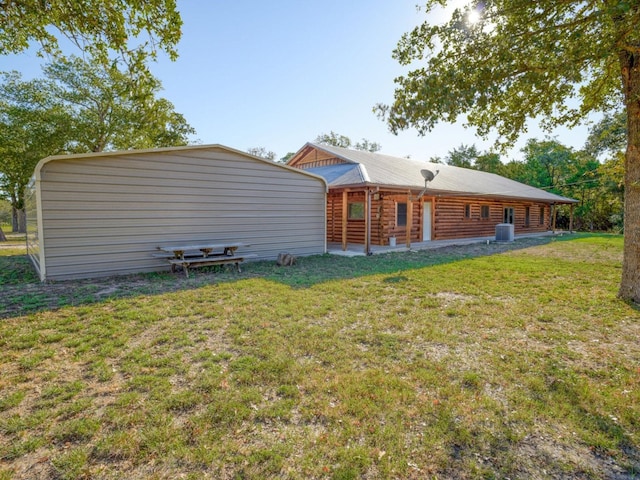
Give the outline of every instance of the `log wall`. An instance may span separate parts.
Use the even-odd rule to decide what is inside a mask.
[[[548,231],[550,227],[550,209],[549,205],[532,202],[505,201],[458,197],[436,197],[435,202],[436,207],[433,223],[434,240],[490,236],[495,235],[496,224],[503,223],[504,208],[510,207],[514,209],[514,228],[515,234],[522,234]],[[489,218],[485,219],[481,218],[481,208],[484,204],[489,207]],[[465,217],[465,205],[469,205],[470,211],[470,217]],[[526,207],[529,207],[529,221],[527,226],[526,217]],[[543,213],[541,218],[541,208]]]
[[[411,243],[422,241],[424,202],[432,202],[432,240],[439,240],[491,236],[495,235],[496,224],[503,223],[504,208],[509,207],[514,209],[514,229],[516,234],[543,232],[551,228],[549,205],[524,201],[505,201],[472,197],[425,197],[415,201],[416,193],[412,194],[412,211],[410,228],[396,225],[396,203],[408,203],[409,194],[387,191],[372,193],[371,202],[371,245],[389,245],[389,237],[395,237],[397,245],[406,244],[407,231],[410,231]],[[327,242],[342,243],[343,193],[336,190],[329,192],[327,210]],[[365,219],[347,219],[347,243],[365,244],[366,223]],[[347,193],[347,202],[363,202],[366,210],[366,191],[355,191]],[[481,218],[482,206],[489,207],[489,218]],[[526,216],[527,206],[529,210],[529,220],[527,225]],[[469,204],[469,216],[464,215]]]
[[[396,236],[397,245],[406,242],[407,226],[396,226],[396,206],[397,202],[406,203],[409,196],[405,194],[371,193],[371,245],[389,245],[389,237]],[[331,191],[328,196],[327,215],[327,241],[341,243],[342,239],[342,223],[343,201],[342,192]],[[347,243],[365,244],[365,237],[366,221],[358,219],[347,219]],[[413,201],[413,207],[411,229],[411,242],[420,241],[422,225],[422,213],[421,202]],[[356,202],[366,203],[366,195],[364,191],[358,192],[349,192],[347,196],[349,203]]]
[[[409,210],[409,194],[387,193],[383,193],[382,205],[381,222],[379,228],[380,233],[379,238],[380,243],[375,243],[378,245],[389,245],[389,237],[395,237],[397,245],[405,244],[407,239],[408,231],[410,235],[411,242],[417,242],[421,241],[422,224],[422,205],[421,201],[411,201],[412,218],[410,226],[398,226],[396,223],[396,208],[397,203],[407,203],[407,210]]]

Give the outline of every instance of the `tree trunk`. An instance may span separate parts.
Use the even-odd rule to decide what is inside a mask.
[[[26,213],[24,209],[18,209],[12,206],[12,233],[26,233]]]
[[[16,209],[13,205],[12,208],[12,233],[19,233],[19,218],[18,209]]]
[[[26,215],[26,211],[23,207],[22,209],[18,210],[18,229],[19,233],[26,233],[27,229],[27,225],[26,224],[27,220]]]
[[[628,143],[625,158],[625,191],[624,214],[624,250],[622,276],[619,292],[619,296],[625,300],[640,303],[640,51],[624,51],[621,55],[622,78],[626,104],[628,133]]]

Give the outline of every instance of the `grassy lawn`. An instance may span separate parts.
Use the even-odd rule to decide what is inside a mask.
[[[618,236],[578,235],[498,247],[480,246],[355,258],[323,256],[303,258],[292,268],[276,268],[272,262],[247,263],[242,274],[199,270],[189,279],[167,273],[39,285],[20,247],[0,248],[0,390],[0,478],[247,479],[507,478],[640,479],[640,311],[616,298],[621,264],[622,238]]]

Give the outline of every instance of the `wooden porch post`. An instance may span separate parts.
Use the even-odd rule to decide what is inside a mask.
[[[371,239],[371,193],[368,187],[365,191],[365,240],[364,251],[365,255],[370,255],[371,253],[370,247]]]
[[[345,189],[342,196],[342,250],[345,251],[347,250],[347,232],[348,210],[348,195]]]
[[[407,216],[406,223],[407,221],[406,230],[406,246],[408,250],[411,245],[411,234],[413,219],[413,205],[411,196],[411,190],[409,190],[407,194]]]
[[[573,233],[573,229],[574,209],[574,203],[570,204],[570,217],[569,232],[572,233]]]
[[[552,225],[552,233],[555,234],[556,227],[556,223],[557,209],[555,204],[553,204],[551,205]]]

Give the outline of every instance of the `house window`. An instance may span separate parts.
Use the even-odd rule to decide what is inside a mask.
[[[406,226],[407,224],[407,203],[397,203],[396,212],[396,225],[399,226]]]
[[[481,205],[480,210],[481,215],[481,219],[486,220],[488,220],[490,217],[490,209],[489,205]]]
[[[539,216],[539,225],[544,225],[545,215],[545,207],[540,207]]]
[[[514,208],[512,207],[505,207],[504,210],[503,219],[503,223],[513,224],[514,222]]]
[[[527,206],[525,208],[525,227],[529,227],[530,225],[530,208],[531,207]]]
[[[470,219],[471,217],[471,204],[465,204],[464,207],[464,215],[465,219]]]
[[[362,220],[365,218],[364,211],[364,202],[354,202],[348,204],[348,219],[353,220]]]

